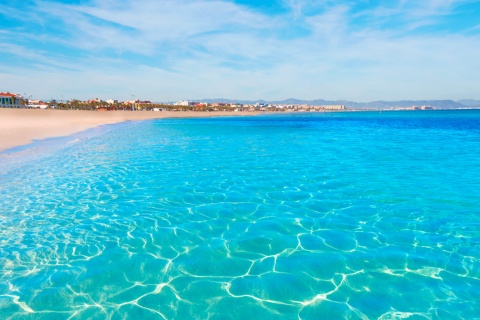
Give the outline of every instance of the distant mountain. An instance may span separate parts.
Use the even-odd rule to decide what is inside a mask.
[[[410,100],[388,101],[357,102],[345,100],[325,100],[321,99],[313,100],[302,100],[291,98],[279,101],[253,100],[235,100],[222,98],[220,99],[207,99],[199,100],[199,102],[212,103],[216,102],[229,103],[249,104],[264,103],[290,105],[344,105],[348,108],[363,109],[370,109],[408,108],[414,106],[429,106],[441,109],[458,109],[476,107],[480,107],[480,100],[462,100],[458,101],[448,100]]]
[[[462,104],[463,105],[473,107],[480,107],[480,100],[468,99],[458,100],[457,102]]]
[[[377,101],[366,103],[366,107],[381,108],[385,108],[398,107],[405,108],[413,106],[429,106],[437,108],[446,109],[452,109],[465,108],[465,105],[451,100],[403,100],[399,101]]]

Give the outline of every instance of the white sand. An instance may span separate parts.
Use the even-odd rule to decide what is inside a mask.
[[[15,109],[8,109],[0,108],[0,151],[31,143],[33,139],[38,140],[60,136],[66,136],[92,128],[100,125],[117,123],[129,120],[140,120],[164,118],[180,118],[201,117],[255,115],[259,112],[222,112],[164,111],[159,112],[147,111],[107,111],[51,110]]]

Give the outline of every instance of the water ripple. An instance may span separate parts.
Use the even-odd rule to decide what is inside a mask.
[[[52,149],[50,153],[30,157],[31,151],[7,155],[16,159],[1,167],[0,202],[0,313],[4,319],[175,318],[235,319],[251,317],[264,319],[371,318],[387,319],[396,318],[476,318],[480,313],[480,268],[479,199],[472,190],[480,190],[480,159],[471,155],[480,153],[480,113],[441,113],[351,114],[268,116],[252,118],[163,120],[116,125],[96,136]]]

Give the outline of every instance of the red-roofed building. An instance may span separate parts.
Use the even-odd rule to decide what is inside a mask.
[[[26,100],[22,97],[20,95],[8,92],[0,92],[0,107],[9,108],[20,108],[25,106],[26,102]]]

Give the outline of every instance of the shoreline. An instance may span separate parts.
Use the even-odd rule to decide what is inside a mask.
[[[137,121],[157,119],[180,118],[203,118],[229,116],[254,116],[264,114],[276,114],[276,112],[254,111],[241,111],[237,112],[219,111],[208,112],[204,111],[107,111],[32,109],[0,108],[0,153],[19,147],[27,146],[35,142],[50,138],[69,136],[78,133],[104,125],[120,123],[128,121]],[[480,110],[480,109],[446,109],[424,110],[352,110],[326,111],[324,113],[391,112],[416,112],[464,110]],[[308,114],[309,112],[285,111],[277,114]]]
[[[49,138],[68,136],[103,125],[119,123],[127,121],[134,121],[169,118],[201,118],[223,116],[253,116],[264,113],[260,112],[226,112],[222,111],[212,112],[182,111],[107,111],[59,110],[19,109],[8,109],[0,108],[0,153],[18,147],[31,144],[36,140],[43,140]]]

